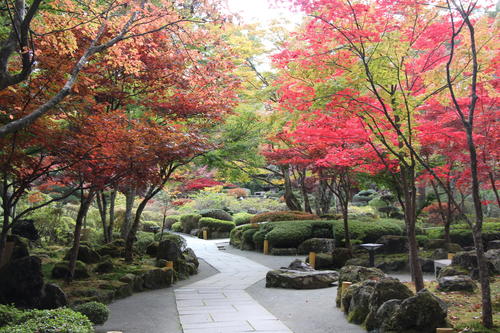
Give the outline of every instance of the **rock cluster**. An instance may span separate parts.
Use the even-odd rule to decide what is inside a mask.
[[[384,277],[382,272],[374,268],[367,272],[365,267],[353,266],[346,266],[340,271],[340,280],[354,283],[346,289],[338,292],[338,300],[337,304],[346,314],[350,322],[364,325],[368,331],[382,333],[411,332],[434,333],[437,327],[446,327],[447,307],[445,303],[425,289],[414,295],[410,289],[396,279]]]
[[[319,271],[315,270],[309,265],[297,259],[287,267],[284,267],[278,270],[269,271],[266,276],[266,287],[284,288],[291,289],[314,289],[331,287],[338,279],[338,273],[335,271]]]

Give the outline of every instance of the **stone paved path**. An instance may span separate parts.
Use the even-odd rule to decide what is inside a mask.
[[[194,250],[196,254],[217,269],[220,273],[205,279],[175,290],[176,302],[180,320],[184,333],[228,333],[249,332],[272,333],[293,333],[290,329],[250,296],[245,289],[263,278],[269,269],[266,267],[248,259],[218,250],[216,244],[222,241],[206,241],[195,238],[186,237],[188,245]]]

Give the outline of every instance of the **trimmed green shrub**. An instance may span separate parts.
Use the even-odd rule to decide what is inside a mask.
[[[426,247],[429,241],[429,237],[425,235],[416,235],[416,239],[419,246],[422,247]]]
[[[107,320],[109,316],[109,309],[105,304],[93,301],[95,302],[91,302],[85,303],[75,306],[74,310],[86,316],[92,323],[96,325],[100,325],[104,324]]]
[[[233,217],[227,212],[221,209],[209,209],[205,210],[202,210],[200,213],[201,216],[204,217],[214,218],[215,219],[227,221],[233,221]]]
[[[235,228],[235,222],[220,220],[208,217],[203,217],[199,220],[198,224],[198,228],[202,228],[206,227],[207,228],[211,231],[228,232]]]
[[[180,221],[182,225],[182,232],[186,233],[190,233],[191,231],[192,230],[197,228],[198,227],[198,223],[201,217],[201,215],[197,214],[185,214],[180,217]]]
[[[312,238],[314,228],[315,229],[323,229],[332,228],[332,222],[322,221],[293,221],[295,222],[282,223],[275,223],[273,229],[266,234],[266,239],[268,240],[271,247],[288,248],[297,247],[301,243],[307,239]],[[333,238],[333,234],[332,232],[329,238]]]
[[[153,242],[155,237],[156,236],[151,233],[138,231],[136,235],[138,241],[134,242],[134,247],[137,252],[142,254],[146,252],[146,248]]]
[[[0,304],[0,327],[5,326],[18,321],[21,317],[23,313],[23,311],[19,309],[12,305],[8,305]]]
[[[165,218],[165,228],[170,229],[171,229],[172,225],[177,222],[180,222],[180,216],[176,215],[172,215]]]
[[[249,229],[243,232],[242,237],[243,241],[253,243],[253,237],[256,232],[258,232],[258,229],[252,228],[254,229]]]
[[[474,245],[471,228],[466,224],[456,224],[451,226],[450,234],[450,238],[452,243],[456,243],[462,246],[472,246]],[[486,244],[490,241],[495,240],[500,240],[500,223],[498,222],[483,223],[483,243]],[[427,234],[430,239],[440,239],[444,238],[444,230],[443,226],[438,228],[427,229]]]
[[[399,220],[391,219],[379,219],[375,221],[365,222],[354,220],[349,221],[349,228],[351,239],[356,239],[360,240],[364,243],[375,242],[382,236],[387,235],[404,235],[404,222]],[[337,240],[343,239],[344,229],[343,221],[334,221],[335,227],[335,235]]]
[[[265,238],[267,232],[259,230],[255,233],[254,233],[252,238],[256,249],[263,249],[263,246]]]
[[[0,328],[0,333],[92,333],[94,330],[91,322],[85,315],[67,308],[60,308],[52,310],[37,310],[25,311],[19,319],[7,326]]]
[[[170,240],[174,242],[178,245],[180,249],[185,249],[186,247],[186,243],[185,239],[181,236],[172,233],[166,232],[164,232],[162,236],[161,233],[156,234],[155,237],[155,241],[163,240]]]
[[[305,212],[299,211],[280,211],[276,212],[267,212],[255,215],[250,220],[251,223],[268,222],[284,221],[301,220],[312,220],[319,219],[318,215],[310,214]]]
[[[172,231],[177,232],[182,232],[183,230],[182,223],[180,222],[176,222],[172,224],[171,229]]]
[[[241,212],[233,215],[233,219],[236,225],[237,226],[250,223],[251,218],[255,215],[251,214],[245,212]]]
[[[230,244],[236,247],[239,247],[241,243],[242,239],[242,235],[245,231],[250,229],[254,229],[258,230],[258,227],[257,229],[250,225],[242,225],[244,226],[237,227],[231,230],[230,235]]]

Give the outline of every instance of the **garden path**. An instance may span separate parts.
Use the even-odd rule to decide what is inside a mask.
[[[246,258],[218,250],[216,244],[222,240],[208,241],[190,237],[185,237],[188,244],[198,255],[220,272],[208,278],[174,290],[180,320],[184,333],[235,333],[239,332],[282,333],[293,333],[290,329],[249,295],[245,289],[263,279],[269,268]]]

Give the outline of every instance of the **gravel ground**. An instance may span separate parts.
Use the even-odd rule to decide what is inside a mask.
[[[218,271],[204,261],[200,259],[199,273],[186,280],[178,281],[173,287],[137,293],[127,298],[116,301],[109,305],[110,313],[109,320],[102,326],[96,327],[96,333],[104,333],[108,331],[121,331],[125,333],[182,333],[173,290],[206,278],[218,273]]]

